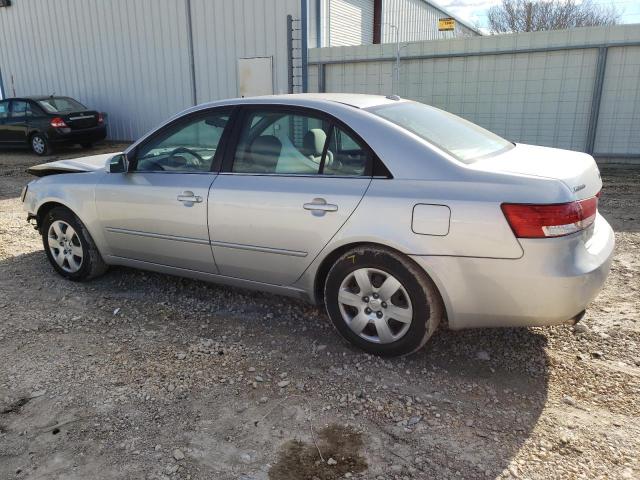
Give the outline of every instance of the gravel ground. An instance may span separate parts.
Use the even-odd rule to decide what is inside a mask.
[[[365,478],[369,479],[456,478],[640,478],[640,313],[640,170],[604,169],[605,186],[601,209],[616,228],[617,252],[607,285],[578,327],[438,332],[424,350],[408,358],[384,360],[359,352],[337,337],[322,310],[289,299],[117,267],[92,283],[76,284],[60,279],[46,261],[38,234],[25,222],[18,195],[28,178],[23,169],[41,161],[23,151],[1,151],[0,166],[0,479],[308,479]],[[83,151],[69,149],[60,156],[81,156]],[[102,151],[123,147],[108,145]]]

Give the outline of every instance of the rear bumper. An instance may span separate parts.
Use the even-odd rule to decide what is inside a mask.
[[[91,143],[103,140],[107,135],[107,128],[105,124],[96,127],[78,130],[72,130],[68,128],[64,128],[50,129],[48,133],[48,138],[50,142],[55,144],[68,143]]]
[[[583,311],[602,289],[611,265],[615,243],[613,230],[603,217],[598,215],[594,224],[587,230],[570,236],[551,239],[520,239],[524,254],[519,260],[458,257],[412,256],[414,260],[424,268],[439,288],[444,300],[450,328],[543,326],[573,322],[575,317]]]

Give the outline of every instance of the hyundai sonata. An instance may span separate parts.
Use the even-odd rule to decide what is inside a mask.
[[[594,158],[583,153],[513,143],[463,119],[426,105],[393,97],[348,94],[308,94],[219,101],[188,109],[136,142],[123,153],[52,162],[29,169],[39,178],[26,185],[22,196],[28,216],[42,235],[44,249],[55,271],[71,280],[87,280],[104,272],[111,265],[122,265],[304,298],[317,304],[323,303],[338,332],[361,349],[380,355],[403,355],[421,348],[444,318],[450,328],[551,325],[578,321],[606,280],[614,246],[613,230],[597,210],[602,183]]]

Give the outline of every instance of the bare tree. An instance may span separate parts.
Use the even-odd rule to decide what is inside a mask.
[[[490,8],[487,13],[491,33],[501,33],[524,32],[565,29],[577,27],[604,25],[614,25],[618,23],[620,15],[613,6],[608,7],[593,4],[591,0],[585,0],[581,2],[574,0],[502,0],[502,4]]]

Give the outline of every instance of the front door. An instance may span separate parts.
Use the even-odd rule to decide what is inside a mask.
[[[242,115],[237,128],[237,145],[226,158],[223,171],[213,185],[209,198],[209,225],[214,255],[222,275],[280,285],[288,285],[296,281],[322,249],[344,224],[360,202],[371,180],[370,174],[371,154],[361,142],[322,114],[307,110],[263,108],[251,108]],[[349,142],[349,151],[342,146]]]
[[[207,199],[210,187],[216,177],[212,167],[220,153],[221,139],[230,117],[230,111],[213,110],[203,113],[199,113],[174,122],[140,145],[132,155],[130,172],[119,174],[106,174],[103,182],[97,186],[96,201],[99,216],[111,255],[124,258],[207,273],[218,273],[212,254],[207,223]]]
[[[19,100],[11,100],[10,107],[9,116],[4,120],[4,124],[2,128],[7,142],[14,143],[26,143],[28,134],[28,123],[27,110],[28,105],[27,101]]]
[[[8,141],[7,138],[7,132],[5,129],[5,123],[9,116],[9,100],[0,101],[0,143],[4,143]]]

